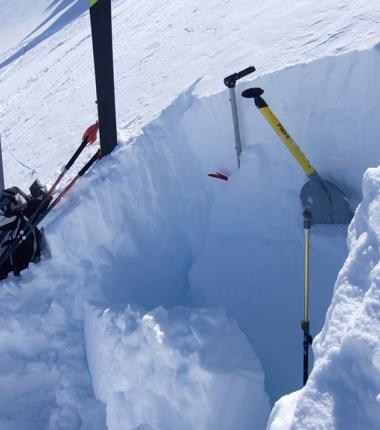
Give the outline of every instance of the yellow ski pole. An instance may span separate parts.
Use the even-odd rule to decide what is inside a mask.
[[[305,207],[303,212],[304,226],[304,239],[305,243],[304,258],[304,265],[305,263],[304,272],[304,318],[301,322],[301,327],[304,333],[303,340],[303,385],[305,385],[308,379],[309,371],[309,347],[312,343],[313,339],[310,333],[309,308],[310,296],[309,275],[310,271],[309,267],[310,255],[310,236],[312,215],[311,214],[311,207]]]

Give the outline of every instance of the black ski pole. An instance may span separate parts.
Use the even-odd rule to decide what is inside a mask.
[[[240,156],[242,151],[242,147],[240,134],[239,127],[237,106],[235,89],[237,81],[255,71],[255,67],[251,66],[241,71],[232,74],[224,78],[224,83],[227,88],[229,88],[230,99],[232,112],[234,132],[235,138],[235,150],[236,148],[238,166],[240,169]]]
[[[114,79],[113,54],[111,0],[89,0],[94,62],[98,113],[100,128],[100,143],[102,156],[109,154],[117,144],[117,136],[116,117]]]
[[[65,166],[63,170],[50,188],[46,194],[42,199],[40,203],[33,213],[29,218],[26,224],[20,232],[21,235],[24,235],[27,230],[32,226],[34,222],[39,216],[41,212],[49,204],[52,195],[59,184],[63,178],[70,169],[75,162],[83,151],[86,146],[95,142],[97,136],[97,132],[99,128],[98,121],[86,130],[83,136],[81,143],[75,152]]]
[[[59,202],[63,197],[78,181],[90,168],[100,157],[100,148],[82,168],[78,173],[75,178],[72,179],[69,183],[53,201],[49,206],[37,219],[30,227],[28,231],[25,232],[20,242],[24,241],[32,232],[34,228],[38,226],[38,225]]]
[[[55,199],[48,208],[46,212],[44,213],[44,217],[53,209],[64,196],[77,182],[90,168],[101,156],[101,153],[99,149],[78,173],[76,177],[71,180],[70,182]]]
[[[312,344],[313,339],[310,333],[309,308],[309,281],[310,239],[310,235],[312,220],[312,215],[310,207],[305,207],[303,213],[304,234],[305,244],[305,262],[304,285],[304,318],[301,322],[301,327],[303,331],[303,385],[305,385],[308,379],[309,373],[309,348]]]

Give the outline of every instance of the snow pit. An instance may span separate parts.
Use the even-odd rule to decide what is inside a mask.
[[[50,216],[45,225],[53,258],[27,270],[20,281],[11,278],[1,285],[1,310],[2,390],[0,426],[21,430],[49,428],[104,430],[104,409],[94,398],[92,383],[97,397],[106,403],[109,426],[145,430],[184,422],[184,428],[199,428],[198,416],[205,427],[222,426],[209,414],[225,412],[225,421],[236,420],[229,428],[239,428],[241,404],[219,398],[233,382],[231,391],[245,406],[252,399],[265,399],[262,373],[255,364],[247,373],[234,371],[245,367],[238,358],[258,364],[239,331],[234,333],[239,342],[229,368],[220,369],[236,343],[230,336],[209,336],[202,330],[196,333],[205,342],[199,347],[190,329],[191,321],[213,320],[228,332],[234,323],[214,311],[180,309],[165,311],[157,306],[220,307],[236,320],[260,360],[265,376],[265,387],[271,401],[301,386],[302,334],[298,321],[302,318],[303,232],[298,193],[306,178],[251,103],[241,99],[239,93],[248,86],[263,86],[267,101],[323,177],[339,184],[350,196],[353,209],[361,199],[361,178],[367,167],[379,165],[378,126],[380,122],[379,47],[292,67],[237,86],[243,145],[242,167],[237,171],[229,101],[220,73],[226,52],[207,48],[205,52],[219,53],[221,63],[214,62],[212,82],[220,82],[217,93],[211,95],[208,78],[170,102],[202,69],[181,68],[180,80],[165,79],[162,86],[141,71],[150,68],[141,64],[127,77],[124,58],[119,61],[123,76],[115,86],[129,90],[118,110],[127,135],[155,116],[139,135],[118,148],[111,156],[99,162]],[[353,423],[376,429],[378,338],[371,330],[376,320],[376,270],[358,273],[362,267],[376,265],[376,247],[365,252],[374,259],[359,259],[349,284],[338,283],[321,342],[316,340],[317,363],[307,388],[282,400],[276,407],[280,415],[289,426],[311,427],[305,413],[329,429],[338,424],[339,411],[350,409]],[[53,38],[38,51],[30,51],[3,73],[2,114],[7,127],[3,140],[14,142],[16,154],[48,179],[70,153],[83,123],[94,119],[95,106],[88,108],[88,93],[93,93],[89,77],[88,34],[73,36],[70,28],[56,50]],[[345,226],[319,226],[312,229],[312,331],[315,335],[323,326],[337,274],[347,255]],[[362,331],[371,335],[364,340],[357,329],[335,358],[331,354],[343,333],[349,332],[352,316],[368,310],[356,290],[370,280],[375,289],[368,289],[371,306]],[[108,304],[90,309],[87,320],[87,357],[93,378],[91,382],[84,351],[83,304],[86,300],[104,300]],[[29,180],[22,166],[12,161],[12,182],[26,184]],[[84,101],[78,111],[63,114],[59,126],[52,125],[51,115],[79,102]],[[377,245],[370,232],[376,228],[377,211],[360,212],[375,221],[361,226],[370,228],[369,243]],[[206,174],[217,169],[230,175],[229,182],[213,181]],[[221,352],[211,364],[203,360],[207,345]],[[355,242],[367,244],[364,230],[357,239],[350,229],[350,246],[360,254]],[[257,429],[266,427],[264,422],[247,410],[243,416],[256,419]],[[182,397],[187,404],[178,418],[176,399]],[[196,347],[188,353],[177,330]],[[286,59],[287,63],[305,58],[301,52]],[[137,356],[134,346],[144,355],[133,364],[129,356]],[[336,310],[341,305],[349,319],[340,318]],[[195,41],[189,39],[189,55],[194,56]],[[169,63],[147,55],[153,65]],[[123,27],[119,39],[131,45]],[[50,136],[49,151],[35,142],[44,142]],[[353,307],[343,307],[354,291]],[[278,58],[277,67],[283,67],[283,48]],[[172,374],[183,365],[189,373]],[[128,307],[127,303],[135,303],[148,311]],[[128,3],[118,2],[124,9],[130,18]],[[355,22],[370,28],[360,15]],[[125,363],[134,369],[131,382]],[[334,391],[335,387],[351,394],[347,397]],[[151,91],[145,91],[147,80],[152,82]],[[73,76],[62,83],[68,69]],[[351,407],[352,398],[358,400],[358,408]],[[327,359],[335,368],[321,366]],[[315,46],[306,44],[305,50],[315,51]],[[126,303],[125,308],[117,308],[114,303]],[[151,66],[155,78],[162,75]],[[353,373],[355,386],[348,384]],[[145,385],[147,376],[153,387]],[[376,192],[368,197],[375,202]]]

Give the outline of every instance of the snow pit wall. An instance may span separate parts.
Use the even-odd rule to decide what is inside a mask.
[[[201,241],[203,225],[200,220],[207,219],[209,200],[200,165],[188,148],[183,130],[177,126],[177,120],[192,102],[191,89],[164,111],[156,121],[144,129],[139,136],[127,145],[121,145],[110,155],[99,161],[94,169],[72,194],[70,206],[62,204],[49,226],[48,231],[60,231],[59,235],[49,237],[53,255],[60,255],[67,264],[77,267],[85,285],[91,286],[86,292],[102,290],[100,297],[112,303],[135,303],[149,310],[159,305],[170,307],[184,302],[188,286],[187,276],[193,261],[193,248]],[[81,239],[62,244],[62,237],[73,237]],[[194,205],[198,212],[186,222],[189,212]],[[186,228],[190,228],[192,233],[189,239]],[[80,312],[84,291],[78,307]]]
[[[221,306],[227,310],[227,314],[236,318],[262,362],[266,377],[266,388],[272,400],[299,388],[302,383],[302,333],[299,322],[303,316],[303,226],[299,192],[305,181],[305,175],[257,110],[252,101],[237,97],[243,146],[241,170],[237,171],[234,150],[234,140],[228,94],[228,90],[202,98],[184,115],[184,127],[188,132],[189,143],[205,167],[204,173],[218,169],[223,173],[233,173],[228,183],[215,181],[209,184],[214,187],[214,199],[209,219],[209,232],[203,247],[190,272],[190,300],[196,306]],[[380,164],[378,128],[380,118],[379,87],[375,85],[379,70],[379,46],[369,50],[320,60],[286,69],[239,85],[236,91],[238,95],[246,88],[255,86],[265,89],[264,98],[323,178],[333,181],[346,192],[353,210],[361,199],[361,179],[366,168]],[[324,325],[326,311],[331,301],[336,277],[347,255],[345,226],[314,226],[311,239],[311,329],[314,336]]]

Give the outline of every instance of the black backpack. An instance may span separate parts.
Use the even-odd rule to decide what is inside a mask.
[[[6,278],[11,271],[18,277],[23,269],[27,268],[30,262],[36,263],[40,260],[43,238],[40,230],[36,226],[25,240],[10,253],[12,247],[20,237],[20,233],[27,224],[30,217],[36,218],[36,212],[45,196],[44,189],[36,180],[30,188],[31,192],[30,196],[21,191],[18,187],[14,187],[3,190],[0,195],[0,280]],[[45,211],[49,201],[41,208],[41,212]]]

